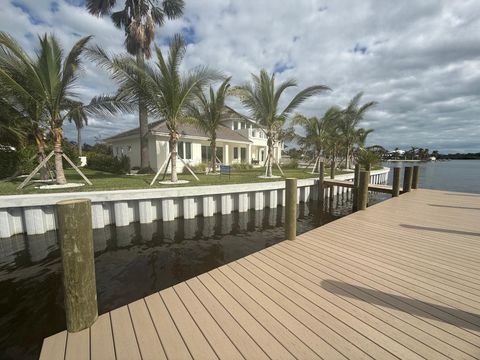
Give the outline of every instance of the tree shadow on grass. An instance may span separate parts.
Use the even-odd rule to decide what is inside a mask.
[[[373,289],[350,284],[345,282],[333,280],[322,280],[321,287],[330,292],[343,297],[347,297],[363,301],[371,304],[398,310],[412,315],[444,322],[454,326],[469,330],[480,331],[480,314],[473,313],[454,308],[426,302],[416,299],[388,293]]]
[[[446,229],[430,227],[419,226],[415,225],[404,224],[400,224],[400,226],[405,228],[417,230],[436,232],[446,233],[460,235],[475,236],[480,237],[480,233],[474,232],[464,231],[460,230]]]

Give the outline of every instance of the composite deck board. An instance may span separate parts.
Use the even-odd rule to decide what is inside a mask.
[[[269,359],[314,359],[480,359],[480,195],[427,190],[415,190],[298,236],[296,241],[285,241],[103,315],[91,328],[75,334],[59,333],[44,340],[40,359]]]

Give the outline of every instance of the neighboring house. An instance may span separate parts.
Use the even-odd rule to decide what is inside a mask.
[[[248,163],[260,166],[264,164],[267,153],[267,140],[264,131],[253,121],[229,108],[217,132],[217,158],[224,164]],[[194,125],[190,124],[180,124],[179,129],[180,137],[177,152],[188,164],[195,165],[202,163],[209,163],[211,149],[208,135]],[[148,135],[150,163],[151,168],[156,171],[165,163],[169,154],[169,135],[165,121],[158,121],[149,124],[149,131]],[[130,157],[131,167],[140,167],[140,152],[139,129],[136,128],[111,137],[105,140],[107,144],[111,145],[115,156],[125,155]],[[277,143],[274,149],[274,159],[280,159],[284,143]],[[177,169],[180,173],[184,167],[181,161],[177,159]]]

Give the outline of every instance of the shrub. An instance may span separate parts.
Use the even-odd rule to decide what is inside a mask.
[[[291,159],[280,166],[285,169],[297,169],[299,165],[299,164],[298,160],[295,159]]]
[[[17,151],[12,149],[9,147],[5,147],[1,146],[0,149],[0,178],[6,178],[11,176],[15,174],[18,169],[19,165],[19,155]]]
[[[124,155],[119,158],[112,155],[108,155],[103,153],[91,152],[86,153],[87,159],[87,168],[94,170],[103,171],[118,174],[125,174],[130,172],[130,159]]]
[[[232,170],[248,170],[253,169],[253,165],[245,162],[241,162],[243,163],[233,164],[232,166]]]
[[[189,165],[189,166],[192,170],[194,173],[201,174],[201,173],[205,174],[206,170],[207,169],[209,165],[204,163],[199,163],[201,164],[193,165]],[[184,174],[190,174],[190,173],[185,165],[182,172]]]

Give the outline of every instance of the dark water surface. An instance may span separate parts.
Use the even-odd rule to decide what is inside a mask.
[[[118,228],[112,226],[94,231],[95,258],[99,313],[101,314],[255,252],[284,240],[283,208],[272,209],[205,218],[199,217],[192,220],[179,219],[171,222],[158,222],[147,225],[134,224]],[[0,240],[0,359],[34,359],[38,357],[42,339],[65,329],[65,322],[60,256],[55,231],[42,235],[32,236],[20,235]],[[318,203],[300,204],[297,233],[301,234],[350,213],[351,203],[345,196],[335,199],[331,211],[320,211]],[[377,196],[372,200],[377,202],[383,199]]]
[[[420,175],[419,179],[420,187],[429,189],[442,190],[472,193],[480,193],[480,160],[453,160],[449,161],[423,162],[388,162],[383,165],[392,168],[397,166],[399,167],[412,166],[416,165],[420,166]],[[393,170],[389,175],[389,184],[392,183]]]

